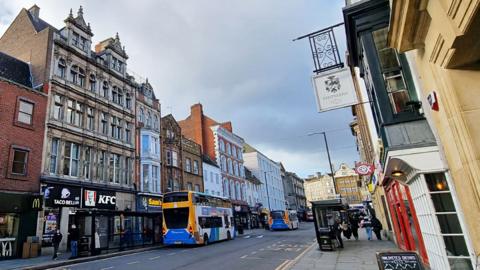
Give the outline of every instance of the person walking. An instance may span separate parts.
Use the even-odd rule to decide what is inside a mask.
[[[367,235],[367,239],[370,240],[372,239],[372,226],[371,221],[367,218],[369,217],[364,217],[364,218],[361,223],[362,227],[365,228]]]
[[[336,218],[333,225],[333,230],[335,234],[335,236],[339,244],[338,248],[344,248],[343,243],[342,236],[341,236],[343,229],[342,223],[339,218]]]
[[[71,255],[70,259],[72,259],[78,257],[78,244],[80,232],[78,228],[77,228],[75,224],[72,224],[71,228],[69,232],[70,242]]]
[[[353,236],[354,236],[355,240],[358,240],[358,236],[359,220],[358,216],[356,214],[352,214],[350,217],[350,224]]]
[[[382,240],[381,237],[381,231],[383,228],[383,227],[380,221],[374,216],[372,216],[371,225],[372,223],[373,232],[375,233],[376,237],[378,240]]]
[[[61,234],[59,229],[56,229],[53,235],[52,240],[53,248],[54,248],[52,260],[56,260],[57,258],[58,251],[59,245],[63,237],[63,235]]]

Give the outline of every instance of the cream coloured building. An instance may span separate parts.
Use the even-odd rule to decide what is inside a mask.
[[[311,208],[311,201],[325,200],[326,199],[331,198],[336,195],[334,184],[333,180],[331,176],[327,174],[323,175],[320,173],[315,174],[317,175],[312,175],[305,179],[304,184],[305,194],[307,202],[307,206]]]

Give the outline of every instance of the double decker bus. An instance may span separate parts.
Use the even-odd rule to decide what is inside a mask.
[[[232,204],[229,199],[207,195],[203,193],[190,191],[181,191],[179,192],[171,192],[164,194],[163,201],[163,233],[165,245],[200,244],[206,245],[216,241],[233,239],[234,235],[233,214]]]
[[[274,211],[270,211],[269,225],[271,230],[290,229],[290,230],[297,229],[298,229],[299,225],[298,217],[297,216],[297,212],[294,210],[278,210]]]

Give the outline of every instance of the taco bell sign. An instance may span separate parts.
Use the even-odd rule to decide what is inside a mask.
[[[349,68],[344,68],[340,69],[337,69],[312,76],[312,81],[315,93],[318,111],[321,112],[345,107],[353,105],[357,103],[357,99],[352,77]]]

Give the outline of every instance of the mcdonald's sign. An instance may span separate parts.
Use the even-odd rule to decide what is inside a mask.
[[[41,196],[32,196],[31,199],[31,209],[34,210],[42,210],[43,202],[43,197]]]

